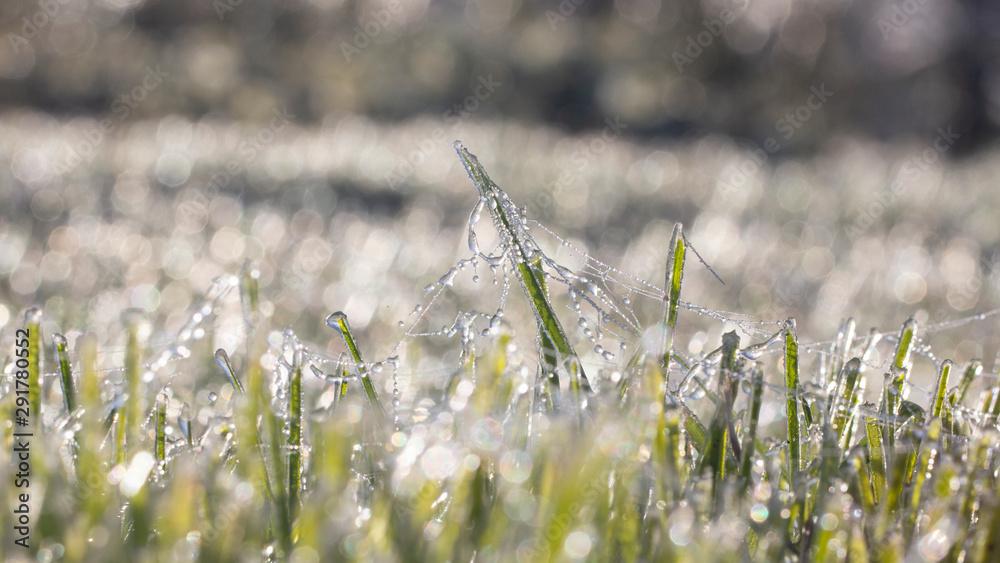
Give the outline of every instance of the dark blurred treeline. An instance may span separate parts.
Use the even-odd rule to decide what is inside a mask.
[[[966,154],[994,138],[1000,118],[1000,3],[984,1],[918,0],[873,1],[713,0],[694,1],[628,0],[471,1],[211,0],[20,0],[0,3],[0,104],[68,116],[109,114],[152,68],[168,75],[163,85],[129,106],[131,116],[210,116],[238,120],[266,120],[275,107],[286,107],[302,124],[353,113],[400,121],[417,115],[490,117],[549,124],[568,131],[599,129],[611,118],[626,124],[628,136],[678,138],[718,132],[762,144],[769,137],[779,138],[784,152],[810,150],[840,134],[860,134],[882,140],[932,140],[942,126],[962,132],[953,154]],[[471,108],[466,102],[486,80],[499,85]],[[822,102],[810,96],[818,89],[831,93]]]

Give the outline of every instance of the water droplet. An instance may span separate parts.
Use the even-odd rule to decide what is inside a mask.
[[[627,306],[626,307],[630,305],[631,303],[630,299],[628,297],[624,297],[622,301],[623,305]]]
[[[397,322],[397,326],[401,328],[404,327],[405,322],[401,320]]]
[[[43,315],[42,309],[35,307],[31,307],[25,311],[25,324],[37,324],[41,322]]]
[[[480,277],[479,275],[475,275],[471,278],[474,283],[478,283],[480,281]]]
[[[214,392],[209,392],[208,397],[207,397],[209,402],[211,403],[215,403],[217,401],[218,397],[217,393],[213,391]]]
[[[433,284],[429,284],[423,288],[424,294],[432,292],[435,288],[436,284],[431,283]]]
[[[612,361],[615,359],[615,355],[610,352],[606,351],[602,354],[603,358],[607,361]]]

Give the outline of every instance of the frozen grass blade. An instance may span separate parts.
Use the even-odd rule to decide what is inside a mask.
[[[27,332],[28,348],[28,394],[30,422],[40,429],[42,418],[41,413],[41,331],[42,310],[35,308],[31,308],[25,312],[25,328]]]
[[[664,378],[668,375],[669,365],[673,343],[673,338],[676,325],[677,315],[686,251],[685,240],[682,233],[683,227],[678,221],[674,225],[670,241],[670,248],[668,253],[665,286],[665,298],[664,309],[665,323],[662,364]]]
[[[165,469],[166,457],[166,394],[162,392],[157,395],[155,418],[155,456],[158,466]]]
[[[911,354],[914,343],[917,326],[917,322],[911,318],[904,323],[899,335],[898,343],[892,366],[890,368],[890,378],[884,393],[881,407],[885,425],[884,432],[884,438],[886,442],[886,450],[892,453],[894,449],[896,429],[903,399],[903,391],[909,374],[911,363]]]
[[[798,409],[799,403],[799,390],[798,346],[794,319],[789,319],[785,326],[785,374],[786,396],[787,432],[789,447],[789,456],[790,464],[789,477],[793,482],[796,476],[801,469],[802,439]]]
[[[887,461],[882,433],[882,427],[877,417],[867,415],[865,424],[867,441],[866,446],[868,451],[869,465],[871,480],[871,488],[875,505],[880,505],[884,500],[887,483]]]
[[[740,471],[743,487],[747,490],[751,483],[751,473],[753,456],[763,395],[763,369],[756,365],[752,368],[750,380],[752,388],[749,407],[747,413],[747,427],[744,434],[741,450]]]
[[[301,504],[300,496],[302,489],[302,366],[302,351],[296,348],[290,377],[289,394],[289,429],[287,446],[288,452],[288,489],[289,517],[293,522],[298,514]]]
[[[964,403],[967,393],[973,381],[981,375],[983,370],[983,365],[981,359],[971,359],[968,363],[964,371],[963,376],[956,391],[955,398],[955,403],[961,405]]]
[[[559,392],[560,392],[558,371],[559,363],[558,355],[555,346],[540,320],[536,318],[537,333],[540,341],[538,345],[540,361],[547,384],[543,392],[547,401],[546,408],[553,411],[558,408]],[[532,270],[540,281],[543,292],[547,292],[542,266],[542,262],[539,258],[531,262]],[[574,392],[574,396],[576,399],[578,393]]]
[[[140,433],[138,427],[139,414],[141,402],[140,387],[142,365],[141,361],[142,351],[140,331],[144,320],[141,312],[133,309],[125,312],[123,318],[126,328],[125,369],[125,396],[124,403],[119,409],[117,416],[116,439],[116,463],[121,464],[127,461],[129,448],[138,447]]]
[[[224,349],[220,348],[215,353],[215,358],[216,362],[226,375],[236,391],[241,395],[245,395],[246,391],[236,374],[233,368],[228,354]]]
[[[456,141],[454,145],[470,177],[476,186],[492,217],[495,226],[513,263],[522,288],[527,296],[537,321],[555,349],[568,373],[578,372],[583,386],[589,390],[585,374],[577,361],[572,361],[578,357],[551,306],[544,290],[543,280],[530,265],[540,252],[521,227],[521,218],[515,215],[519,213],[507,196],[490,178],[476,157],[465,148],[460,142]]]
[[[944,360],[940,367],[938,378],[932,405],[931,417],[936,418],[940,417],[944,406],[948,388],[947,389],[950,374],[953,364],[951,360]]]
[[[327,316],[326,324],[340,333],[347,348],[356,364],[368,402],[376,417],[376,422],[381,429],[386,430],[389,426],[388,416],[377,394],[350,328],[346,315],[339,311]]]
[[[68,345],[65,337],[60,334],[53,334],[52,339],[53,348],[59,365],[60,377],[65,406],[68,414],[74,413],[76,406],[76,392],[73,379],[68,351]]]
[[[842,394],[834,401],[835,405],[834,428],[837,433],[838,441],[842,448],[846,448],[846,439],[849,435],[848,428],[852,426],[858,400],[858,382],[862,364],[860,358],[853,358],[844,365],[840,377],[844,382]]]

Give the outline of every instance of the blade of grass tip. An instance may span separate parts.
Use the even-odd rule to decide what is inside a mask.
[[[966,397],[968,391],[973,381],[981,375],[983,370],[983,365],[981,359],[975,358],[969,361],[964,372],[956,393],[956,404],[962,405]]]
[[[785,370],[786,392],[787,434],[788,435],[790,468],[789,477],[793,482],[801,467],[801,436],[801,432],[798,409],[799,402],[798,397],[798,346],[794,319],[789,319],[785,325]]]
[[[939,374],[935,392],[931,414],[931,418],[940,418],[947,393],[947,388],[950,374],[953,364],[951,360],[946,359],[942,363],[939,370]]]
[[[676,325],[678,307],[682,281],[686,252],[685,240],[682,233],[683,229],[683,224],[677,221],[674,225],[669,245],[664,291],[664,318],[665,326],[664,335],[662,365],[664,377],[668,376],[669,365],[673,342],[673,336]]]
[[[68,344],[66,338],[62,335],[57,333],[52,335],[52,344],[59,367],[64,403],[68,414],[72,415],[76,408],[76,393],[71,368],[68,351]]]
[[[289,405],[290,421],[287,448],[289,452],[288,461],[288,490],[289,518],[294,522],[300,508],[300,496],[302,488],[302,473],[301,458],[302,436],[301,426],[302,410],[301,406],[302,384],[302,350],[298,349],[294,351],[289,391]]]
[[[751,371],[751,382],[752,388],[749,407],[747,411],[748,420],[741,450],[740,469],[740,475],[744,491],[749,492],[751,484],[751,472],[754,447],[762,403],[763,387],[763,369],[758,365],[754,365]]]
[[[338,310],[326,318],[326,324],[340,333],[357,367],[369,404],[375,415],[378,426],[383,429],[388,429],[389,420],[386,412],[377,395],[376,390],[369,376],[358,347],[349,326],[346,314]]]
[[[838,443],[841,447],[846,449],[845,439],[846,429],[853,421],[857,399],[857,384],[862,365],[860,358],[853,358],[844,365],[840,378],[845,382],[839,400],[830,401],[835,404],[834,428],[837,433]]]
[[[844,382],[845,373],[843,368],[849,360],[856,329],[856,325],[853,318],[849,318],[842,321],[834,348],[834,352],[831,357],[831,366],[830,377],[833,378],[833,382],[829,389],[831,396],[835,397],[839,394]],[[838,405],[835,401],[828,401],[828,417],[832,419],[833,411]]]
[[[894,449],[897,418],[903,398],[903,390],[910,370],[912,349],[915,342],[917,323],[915,319],[911,318],[904,322],[899,335],[897,347],[892,366],[890,368],[891,377],[885,393],[882,407],[885,420],[884,436],[887,451],[892,452]]]
[[[41,428],[41,377],[42,369],[41,346],[41,322],[43,314],[40,308],[30,308],[25,313],[24,321],[28,344],[28,394],[30,421],[33,426]]]
[[[518,278],[538,321],[552,342],[561,359],[566,365],[567,371],[573,371],[571,359],[578,357],[551,306],[542,287],[541,281],[529,265],[538,252],[522,226],[520,217],[513,214],[513,204],[502,190],[490,178],[476,156],[470,152],[457,140],[454,146],[470,177],[476,186],[490,213],[506,250],[512,258]],[[577,367],[582,381],[586,382],[586,376],[577,361]]]
[[[226,375],[236,391],[241,395],[245,395],[246,391],[234,370],[227,352],[223,348],[218,348],[214,356],[217,363]]]

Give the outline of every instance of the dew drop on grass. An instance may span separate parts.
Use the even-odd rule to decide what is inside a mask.
[[[337,311],[329,315],[326,319],[326,324],[339,332],[342,332],[341,323],[346,323],[347,319],[346,314],[341,311]]]
[[[36,307],[31,307],[25,311],[25,324],[37,324],[41,322],[43,314],[43,312],[40,308]]]

